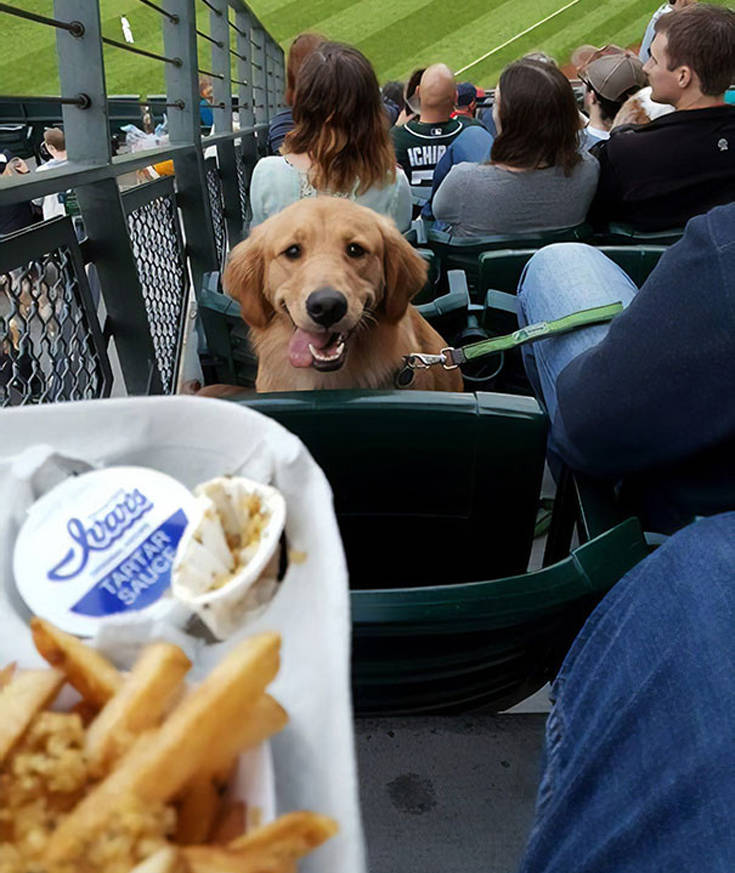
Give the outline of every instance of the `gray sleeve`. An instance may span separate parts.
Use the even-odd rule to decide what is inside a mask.
[[[451,169],[440,185],[434,196],[432,207],[434,217],[438,220],[451,225],[457,223],[460,217],[460,207],[464,200],[464,194],[466,186],[466,171],[460,164]]]

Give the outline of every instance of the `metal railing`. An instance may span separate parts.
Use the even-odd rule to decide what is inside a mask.
[[[125,393],[172,393],[177,387],[190,288],[198,295],[204,274],[221,269],[229,248],[245,236],[249,212],[248,183],[272,116],[280,109],[285,81],[283,52],[242,0],[138,0],[161,16],[163,54],[120,43],[102,36],[99,3],[94,0],[54,0],[53,18],[22,11],[15,4],[0,3],[0,29],[6,16],[20,16],[32,26],[55,28],[61,96],[42,98],[0,95],[0,123],[32,124],[36,113],[45,125],[60,111],[69,162],[42,173],[0,177],[0,209],[74,189],[86,238],[80,247],[70,219],[48,221],[0,238],[0,405],[14,405],[110,394],[110,356],[119,360]],[[151,100],[130,95],[114,100],[107,93],[102,44],[116,51],[134,51],[147,63],[164,65],[166,93]],[[167,109],[169,143],[143,152],[113,155],[110,126],[121,106],[134,117],[137,103],[152,115]],[[209,74],[213,87],[214,134],[201,136],[199,74]],[[121,190],[132,173],[172,160],[174,175],[151,184]],[[205,43],[212,62],[200,68],[196,37]],[[233,95],[240,127],[233,130]],[[202,24],[202,7],[209,22],[208,34]],[[93,265],[94,283],[86,281]],[[116,355],[107,355],[112,340]]]

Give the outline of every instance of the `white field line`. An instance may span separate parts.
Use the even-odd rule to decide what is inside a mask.
[[[553,18],[580,2],[580,0],[573,0],[559,9],[525,29],[470,63],[455,72],[455,77],[489,57],[501,50],[516,40],[532,31]]]

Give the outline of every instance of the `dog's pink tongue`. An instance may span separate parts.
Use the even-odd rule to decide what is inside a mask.
[[[289,359],[292,366],[297,367],[309,367],[312,363],[312,356],[308,347],[311,343],[315,348],[320,349],[325,345],[329,338],[329,334],[325,332],[320,334],[310,333],[298,327],[294,332],[289,342]]]

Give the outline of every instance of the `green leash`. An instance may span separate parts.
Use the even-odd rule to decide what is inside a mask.
[[[395,378],[397,387],[407,387],[412,383],[415,369],[425,369],[435,365],[441,365],[446,369],[454,369],[467,362],[545,338],[566,333],[591,325],[609,322],[623,310],[623,303],[615,303],[576,312],[555,320],[541,322],[523,327],[510,334],[481,341],[456,349],[451,347],[443,348],[440,354],[430,354],[414,353],[404,356],[404,365]]]

